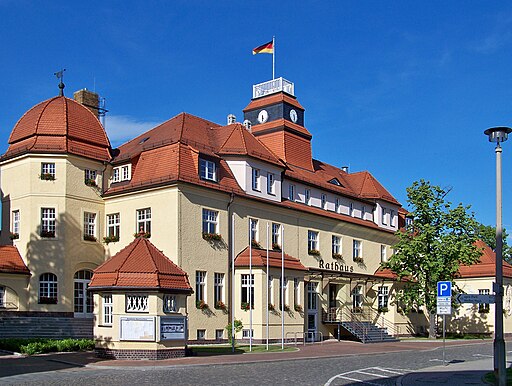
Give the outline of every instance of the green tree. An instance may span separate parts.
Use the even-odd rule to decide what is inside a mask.
[[[496,228],[493,226],[479,224],[477,234],[479,239],[483,241],[494,251],[496,248]],[[505,229],[503,229],[503,259],[510,263],[512,262],[512,248],[508,245],[507,241],[508,235]]]
[[[409,216],[413,219],[405,229],[397,232],[398,242],[393,248],[395,252],[388,262],[383,263],[383,267],[389,269],[396,274],[403,284],[397,294],[397,302],[403,307],[406,312],[416,307],[425,306],[430,315],[429,337],[435,337],[436,294],[438,281],[453,281],[458,271],[460,264],[472,264],[479,260],[481,253],[474,244],[477,238],[477,230],[478,224],[468,206],[458,205],[454,207],[445,199],[449,191],[438,186],[432,186],[429,181],[421,180],[415,182],[407,189],[408,203],[411,210]]]
[[[236,338],[236,334],[240,332],[243,328],[242,320],[234,319],[235,335],[235,340]],[[233,336],[232,329],[232,323],[230,323],[224,328],[227,330],[228,334],[229,343],[232,343]]]

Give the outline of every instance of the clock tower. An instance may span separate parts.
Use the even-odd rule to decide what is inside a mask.
[[[297,100],[294,94],[294,84],[282,78],[278,78],[270,81],[258,84],[253,86],[253,97],[250,103],[244,110],[244,120],[249,120],[252,125],[252,134],[283,160],[287,163],[313,171],[312,161],[311,142],[312,136],[304,126],[304,109]]]

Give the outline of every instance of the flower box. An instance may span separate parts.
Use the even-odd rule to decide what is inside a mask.
[[[19,235],[20,234],[16,233],[11,232],[9,237],[10,237],[11,240],[14,240],[19,239]]]
[[[215,305],[215,309],[225,310],[226,309],[226,305],[221,301],[217,301],[217,303]]]
[[[207,240],[208,241],[220,241],[222,240],[222,236],[220,234],[212,233],[203,233],[202,235],[203,239]]]
[[[151,233],[149,232],[142,232],[144,231],[140,232],[134,234],[134,238],[142,237],[143,238],[149,239],[151,237]]]
[[[284,306],[284,310],[285,312],[289,312],[291,310],[289,306],[285,304]]]
[[[55,175],[50,173],[43,173],[40,175],[40,179],[42,180],[51,181],[55,180]]]
[[[388,312],[388,307],[379,307],[378,310],[379,313],[384,313]]]
[[[276,251],[281,251],[281,246],[277,243],[273,243],[272,245],[272,249]]]
[[[55,238],[55,231],[42,230],[40,233],[40,236],[43,238]]]
[[[39,300],[39,304],[57,304],[57,298],[55,297],[40,297]]]
[[[252,248],[256,248],[261,249],[261,245],[259,244],[260,243],[254,240],[252,240],[251,243]]]
[[[316,256],[320,256],[320,251],[315,249],[311,249],[313,250],[308,250],[308,254],[311,255]]]
[[[97,238],[96,237],[92,235],[84,234],[83,237],[84,241],[89,241],[96,242],[97,240]]]
[[[85,185],[92,187],[97,187],[97,184],[95,180],[93,179],[85,179]]]
[[[208,304],[206,303],[202,300],[198,300],[197,302],[196,300],[196,308],[198,309],[205,310],[209,308]]]
[[[251,308],[249,303],[247,302],[242,302],[241,305],[241,309],[245,311],[247,311]],[[252,309],[254,309],[254,305],[253,304]]]
[[[341,254],[337,253],[332,253],[332,258],[337,259],[343,259],[343,256]]]
[[[268,306],[268,310],[271,311],[275,311],[275,306],[271,303],[269,303]]]
[[[354,257],[353,260],[355,262],[362,263],[364,261],[363,258],[364,257]]]
[[[103,238],[104,243],[108,245],[111,242],[118,242],[119,240],[119,236],[115,235],[111,235]]]
[[[303,309],[301,305],[298,304],[294,305],[294,307],[295,311],[301,313],[299,312],[303,312]]]

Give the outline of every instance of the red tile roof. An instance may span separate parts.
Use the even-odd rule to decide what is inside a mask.
[[[104,263],[94,270],[94,274],[89,286],[92,289],[117,287],[132,288],[164,289],[190,293],[192,292],[187,275],[184,271],[171,261],[148,240],[139,236],[131,243]]]
[[[2,245],[0,248],[0,273],[7,273],[18,274],[31,275],[30,271],[24,262],[19,253],[18,249],[14,246],[6,245]]]
[[[359,196],[363,198],[376,199],[381,199],[397,205],[400,205],[398,201],[367,171],[362,171],[364,172],[353,173],[349,175],[350,177],[349,181],[352,186],[354,190]]]
[[[259,248],[252,248],[252,267],[266,267],[267,263],[267,251]],[[284,256],[284,267],[288,270],[294,270],[305,271],[309,270],[300,262],[300,260],[285,253]],[[246,247],[243,251],[239,253],[235,259],[235,267],[249,267],[250,253],[249,247]],[[282,264],[282,253],[279,251],[269,250],[269,266],[273,268],[281,268]]]
[[[482,241],[478,240],[475,244],[478,249],[482,251],[482,254],[479,262],[469,266],[465,265],[460,265],[459,272],[460,278],[483,277],[495,277],[496,271],[496,255],[494,251]],[[512,278],[512,265],[505,261],[503,261],[503,277]]]
[[[105,131],[95,115],[87,108],[73,100],[62,96],[58,96],[40,103],[26,112],[14,126],[9,139],[10,146],[2,158],[7,159],[26,153],[70,153],[102,161],[107,161],[111,158],[109,141]]]

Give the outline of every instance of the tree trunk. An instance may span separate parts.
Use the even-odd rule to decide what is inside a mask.
[[[436,322],[437,316],[435,312],[430,312],[430,317],[429,334],[429,338],[435,339],[436,337]]]

